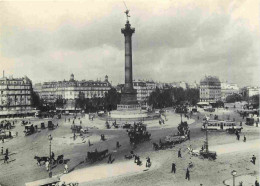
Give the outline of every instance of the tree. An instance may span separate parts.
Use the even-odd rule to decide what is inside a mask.
[[[226,97],[226,102],[228,103],[232,103],[240,101],[242,101],[242,96],[238,94],[237,94],[233,93],[235,94],[229,95]]]
[[[255,108],[259,108],[259,95],[253,95],[255,96],[251,96],[249,99],[249,101]]]
[[[161,90],[158,88],[156,88],[154,92],[151,93],[148,99],[148,103],[149,105],[153,105],[154,108],[160,108],[169,107],[175,105],[181,105],[187,103],[194,105],[196,105],[199,100],[199,90],[197,89],[189,89],[185,90],[182,88],[171,88],[163,90]]]
[[[63,108],[66,103],[67,102],[63,99],[61,98],[57,98],[59,99],[56,99],[55,103],[55,107],[58,108]]]
[[[36,107],[34,108],[39,109],[42,105],[42,101],[41,101],[39,96],[36,92],[32,91],[31,98],[32,96],[32,107]]]
[[[117,108],[117,104],[119,104],[121,99],[121,94],[117,92],[115,88],[111,88],[106,94],[105,92],[104,102],[103,104],[105,109],[109,111],[113,110]]]

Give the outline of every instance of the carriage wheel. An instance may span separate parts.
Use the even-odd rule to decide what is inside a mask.
[[[64,160],[62,159],[58,161],[59,164],[63,164]]]

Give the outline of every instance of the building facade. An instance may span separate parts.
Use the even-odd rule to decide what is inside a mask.
[[[226,100],[227,96],[229,96],[233,94],[239,94],[239,86],[238,88],[237,84],[233,83],[221,82],[221,100],[224,101]]]
[[[133,87],[137,92],[137,100],[139,103],[140,104],[146,104],[148,99],[150,95],[156,88],[157,87],[155,82],[151,81],[138,80],[134,80],[133,83]]]
[[[14,116],[29,115],[35,113],[32,109],[32,84],[31,80],[27,77],[26,76],[22,78],[13,78],[12,76],[8,78],[4,77],[0,78],[0,115],[3,116]]]
[[[39,88],[38,84],[36,89],[40,91],[38,93],[43,102],[47,104],[51,104],[55,103],[58,99],[63,100],[67,100],[65,101],[71,102],[71,100],[75,100],[78,98],[88,98],[90,99],[96,97],[96,98],[100,98],[104,97],[107,92],[111,89],[111,85],[108,80],[108,76],[105,76],[105,80],[103,81],[94,81],[90,80],[88,81],[84,80],[80,81],[75,80],[73,74],[71,74],[70,79],[71,80],[65,81],[45,82],[42,84],[40,88]]]
[[[255,95],[259,95],[260,93],[260,87],[245,87],[241,89],[241,93],[244,97],[248,97],[249,98]]]
[[[203,102],[214,103],[219,100],[221,100],[221,84],[218,77],[209,76],[205,76],[200,82],[200,101]]]

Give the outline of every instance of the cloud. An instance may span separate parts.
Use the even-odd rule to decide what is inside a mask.
[[[252,27],[253,20],[247,25],[248,17],[243,13],[244,18],[238,15],[244,9],[244,5],[248,5],[248,1],[190,1],[179,3],[175,1],[154,2],[144,1],[130,4],[130,22],[136,30],[132,38],[133,46],[133,67],[134,79],[150,79],[167,82],[178,81],[199,81],[205,74],[218,76],[223,80],[229,80],[242,85],[251,84],[259,84],[257,76],[259,69],[259,50],[258,46],[259,38],[256,28]],[[124,38],[120,31],[126,22],[123,13],[124,6],[114,1],[103,2],[95,1],[92,6],[88,3],[58,2],[34,4],[20,4],[9,2],[1,9],[4,16],[1,20],[0,56],[1,67],[15,76],[27,75],[35,82],[50,80],[59,80],[68,79],[70,73],[74,73],[77,79],[91,79],[102,78],[107,74],[115,84],[124,82]],[[28,11],[22,11],[23,7]],[[11,64],[6,66],[7,62]]]

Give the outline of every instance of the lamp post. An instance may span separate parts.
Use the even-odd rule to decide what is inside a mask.
[[[237,173],[234,169],[231,173],[231,174],[233,177],[233,186],[235,186],[235,177]]]
[[[51,133],[48,137],[48,138],[50,142],[49,147],[50,147],[49,151],[50,149],[49,154],[49,161],[50,159],[49,164],[49,177],[51,178],[52,177],[51,166],[52,161],[51,156],[51,144],[52,138]]]

